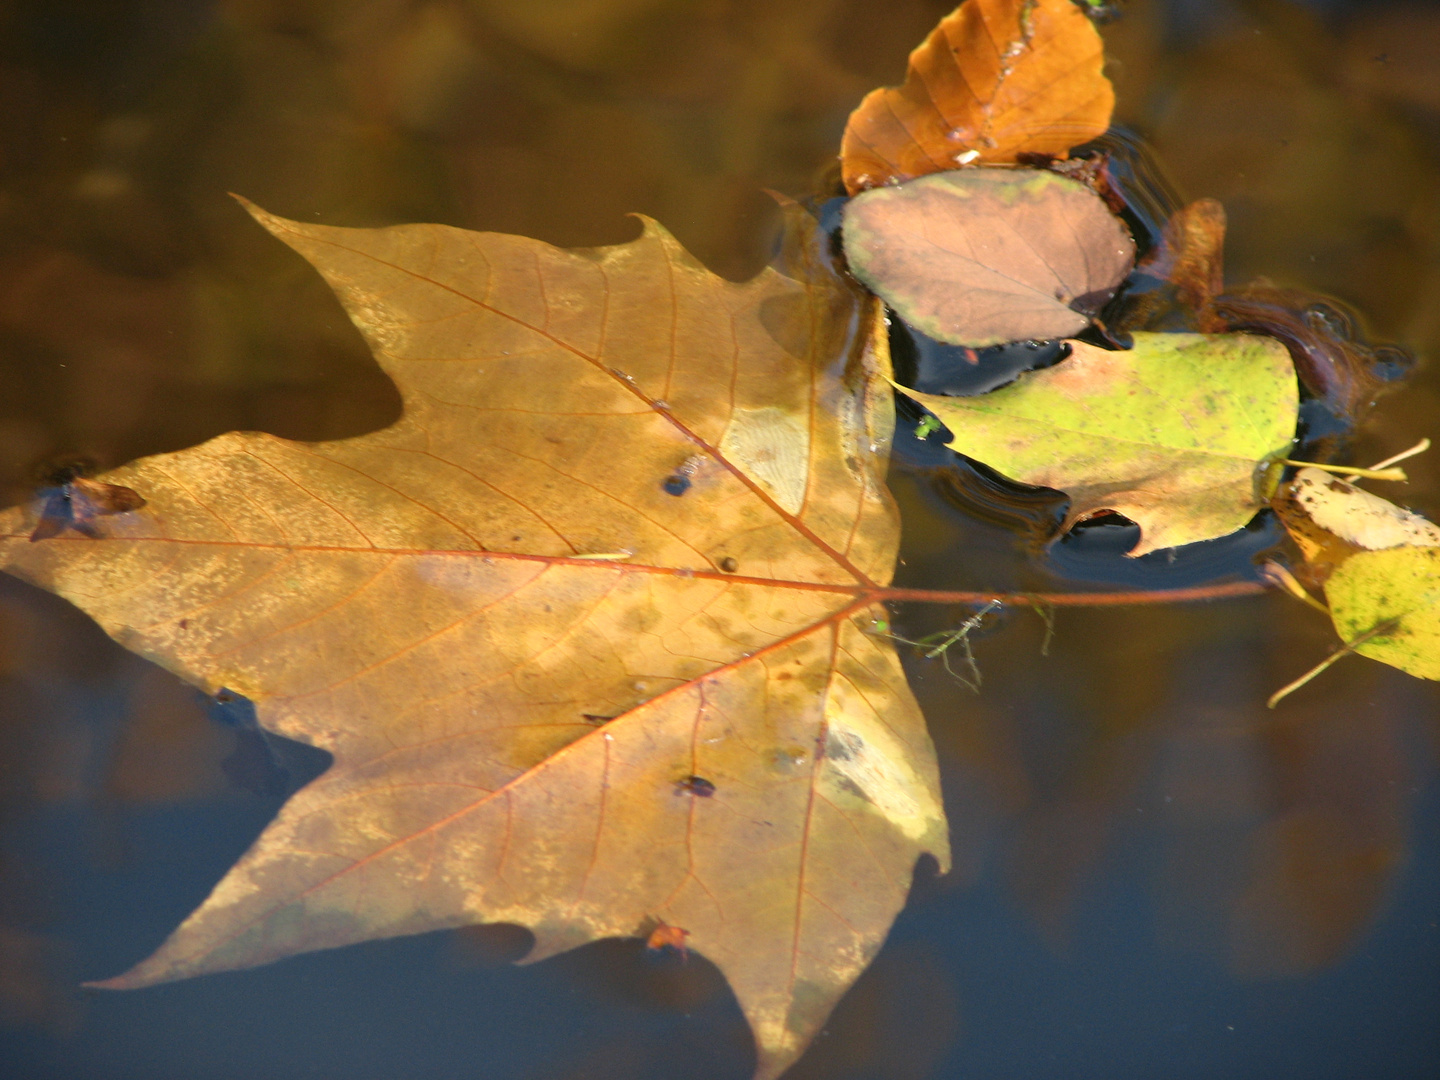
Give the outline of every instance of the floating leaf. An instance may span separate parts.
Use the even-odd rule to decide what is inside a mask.
[[[774,1077],[795,1059],[881,945],[924,851],[948,861],[933,746],[891,646],[867,634],[896,556],[899,518],[882,482],[892,419],[883,334],[863,349],[853,337],[878,307],[831,272],[796,210],[787,268],[735,285],[710,274],[653,221],[632,244],[569,253],[529,239],[431,226],[342,230],[254,215],[324,273],[404,396],[403,418],[386,430],[339,442],[300,444],[261,434],[234,434],[124,467],[105,478],[142,494],[144,510],[95,519],[96,540],[67,532],[32,544],[36,507],[0,514],[0,567],[69,598],[124,644],[214,694],[224,686],[250,699],[264,728],[331,751],[333,767],[290,799],[254,845],[153,957],[102,985],[120,989],[259,964],[309,950],[486,921],[529,926],[536,960],[601,937],[644,936],[663,921],[724,971],[757,1037],[760,1077]]]
[[[1012,385],[975,397],[946,397],[903,391],[933,411],[955,435],[951,447],[1020,482],[1062,490],[1072,497],[1065,525],[1101,510],[1112,510],[1140,524],[1143,534],[1132,555],[1224,535],[1240,528],[1264,503],[1255,490],[1258,465],[1289,447],[1297,420],[1298,399],[1295,374],[1285,347],[1275,340],[1252,336],[1136,333],[1131,351],[1108,351],[1079,341],[1070,342],[1071,356],[1056,366],[1023,375]]]
[[[1334,569],[1358,551],[1383,549],[1400,546],[1440,546],[1440,526],[1319,468],[1303,468],[1275,494],[1271,504],[1299,547],[1314,580],[1322,584]]]
[[[1332,573],[1324,587],[1337,635],[1348,643],[1366,637],[1353,650],[1422,678],[1440,680],[1440,547],[1403,546],[1374,551],[1362,551],[1349,558]]]
[[[1266,334],[1287,343],[1302,383],[1346,428],[1353,428],[1370,409],[1387,385],[1414,367],[1414,357],[1396,346],[1371,346],[1355,331],[1354,318],[1334,301],[1302,290],[1277,288],[1260,279],[1233,292],[1214,297],[1205,318],[1219,329]]]
[[[860,194],[844,207],[844,249],[852,272],[911,324],[936,340],[979,348],[1012,341],[1066,337],[1080,331],[1112,295],[1133,264],[1136,247],[1124,225],[1088,186],[1045,170],[979,169],[951,171]]]
[[[904,85],[870,92],[849,119],[842,142],[842,174],[849,193],[972,163],[1013,163],[1026,153],[1065,157],[1073,147],[1106,131],[1114,105],[1114,91],[1103,73],[1103,43],[1094,26],[1071,0],[965,0],[911,53]]]
[[[1440,526],[1316,467],[1303,468],[1277,492],[1271,503],[1303,555],[1310,580],[1323,584],[1327,604],[1338,635],[1355,651],[1424,678],[1440,679]]]

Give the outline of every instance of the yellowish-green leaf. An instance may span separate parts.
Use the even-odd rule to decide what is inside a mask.
[[[1022,483],[1053,488],[1071,495],[1066,525],[1100,510],[1111,510],[1139,523],[1143,534],[1132,555],[1221,536],[1241,528],[1264,503],[1256,484],[1257,469],[1264,460],[1284,453],[1293,440],[1299,399],[1294,370],[1286,348],[1277,340],[1258,336],[1136,333],[1132,350],[1110,351],[1078,341],[1070,342],[1071,356],[1054,367],[1022,375],[1014,384],[975,397],[948,397],[903,391],[932,410],[953,433],[952,448]]]
[[[1325,592],[1337,633],[1343,641],[1354,641],[1381,626],[1382,630],[1356,646],[1354,651],[1423,678],[1440,681],[1440,547],[1404,546],[1356,553],[1346,560],[1327,580]]]
[[[1273,506],[1305,559],[1305,575],[1313,583],[1322,583],[1333,624],[1346,648],[1421,677],[1440,680],[1440,526],[1319,468],[1303,468],[1275,494]]]

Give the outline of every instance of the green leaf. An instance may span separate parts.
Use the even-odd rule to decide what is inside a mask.
[[[1393,620],[1394,626],[1357,645],[1354,651],[1423,678],[1440,681],[1440,547],[1404,547],[1358,552],[1347,559],[1330,577],[1324,589],[1337,633],[1343,641],[1352,641]]]
[[[1136,333],[1133,350],[1109,351],[1078,341],[1069,342],[1073,354],[1057,366],[1023,375],[1007,387],[976,397],[947,397],[904,391],[927,407],[955,434],[950,446],[1019,482],[1061,490],[1072,496],[1066,524],[1106,508],[1139,523],[1143,534],[1132,555],[1221,536],[1241,528],[1264,503],[1256,483],[1258,465],[1290,447],[1297,420],[1298,396],[1294,369],[1284,344],[1270,338],[1238,334],[1216,335]]]

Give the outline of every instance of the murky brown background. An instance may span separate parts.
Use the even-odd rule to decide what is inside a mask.
[[[767,260],[777,220],[765,188],[806,196],[831,163],[847,113],[870,87],[900,79],[906,53],[952,5],[928,0],[14,0],[0,3],[0,497],[27,498],[37,464],[75,452],[109,465],[245,427],[308,440],[359,434],[393,420],[399,402],[319,279],[225,197],[234,190],[287,217],[362,226],[424,220],[531,235],[560,245],[614,244],[636,234],[629,211],[653,214],[718,273],[744,279]],[[1292,601],[1268,598],[1201,607],[1061,612],[1048,658],[1039,621],[1017,613],[976,646],[986,683],[978,697],[923,661],[911,669],[943,758],[958,871],[938,882],[926,869],[881,959],[844,1003],[796,1077],[1421,1077],[1440,1071],[1440,795],[1433,775],[1440,693],[1401,673],[1352,657],[1270,715],[1263,698],[1329,651],[1330,628]],[[656,967],[619,942],[520,971],[504,934],[443,935],[321,954],[261,970],[126,995],[86,995],[75,981],[114,974],[155,947],[263,825],[277,803],[234,782],[235,732],[211,720],[193,691],[121,650],[64,603],[0,576],[0,1063],[0,1074],[52,1077],[745,1077],[748,1034],[714,969]],[[1220,197],[1231,216],[1226,270],[1232,284],[1260,275],[1334,295],[1364,312],[1371,337],[1400,341],[1423,357],[1416,379],[1384,400],[1357,442],[1357,460],[1374,461],[1440,428],[1440,9],[1431,3],[1298,5],[1277,0],[1133,1],[1107,35],[1122,122],[1149,138],[1183,195]],[[1023,563],[1033,538],[1010,522],[971,522],[940,492],[934,471],[900,464],[895,486],[906,506],[907,562],[979,575]],[[1379,493],[1440,516],[1440,453],[1408,464],[1414,483]],[[905,617],[955,622],[963,611]]]

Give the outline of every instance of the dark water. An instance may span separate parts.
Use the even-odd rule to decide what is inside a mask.
[[[106,466],[241,427],[312,440],[358,434],[392,421],[399,401],[320,282],[224,198],[232,190],[290,217],[360,226],[426,219],[586,246],[629,239],[635,209],[658,217],[710,266],[738,280],[764,264],[776,221],[765,188],[807,195],[832,156],[847,112],[868,88],[899,77],[905,54],[951,5],[913,0],[550,0],[226,0],[0,2],[0,488],[24,498],[37,464],[79,452]],[[942,880],[925,864],[887,944],[793,1077],[902,1079],[1423,1078],[1440,1074],[1440,794],[1434,778],[1440,698],[1434,686],[1354,657],[1270,714],[1263,699],[1329,651],[1329,627],[1290,601],[1267,597],[1191,607],[1061,611],[1050,644],[1035,614],[1002,611],[974,639],[982,692],[968,691],[933,661],[907,661],[941,756],[957,869]],[[317,754],[258,736],[239,703],[216,714],[192,691],[117,647],[65,603],[0,576],[0,1075],[55,1080],[746,1077],[749,1031],[714,968],[652,961],[639,942],[604,942],[529,968],[511,967],[526,941],[503,929],[399,939],[127,994],[79,990],[140,960],[195,906],[279,807],[283,789],[324,767]],[[1440,17],[1434,5],[1133,2],[1108,34],[1123,123],[1146,137],[1182,197],[1220,197],[1230,214],[1227,274],[1327,292],[1367,315],[1366,333],[1415,350],[1421,369],[1354,437],[1354,459],[1374,462],[1440,427]],[[1127,561],[1133,530],[1112,521],[1059,541],[1055,496],[1011,489],[931,440],[900,439],[892,484],[906,514],[901,584],[977,589],[1157,587],[1245,574],[1279,536],[1265,519],[1226,543]],[[1380,492],[1437,517],[1440,456],[1409,465],[1414,484]],[[899,609],[895,625],[909,638],[956,625],[968,610]]]

